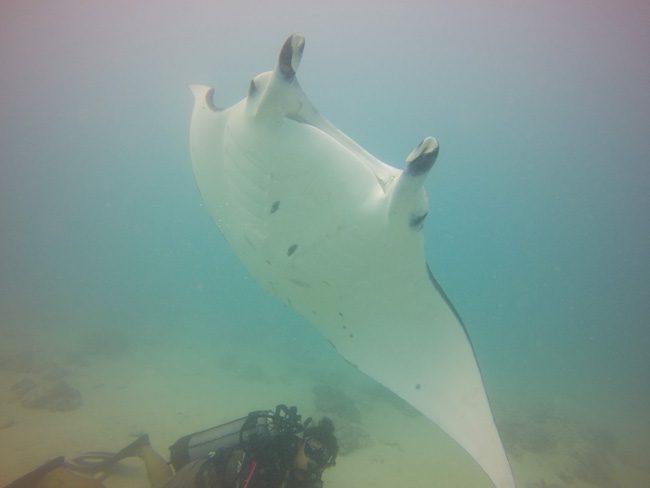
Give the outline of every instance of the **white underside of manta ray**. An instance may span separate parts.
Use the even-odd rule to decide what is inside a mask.
[[[251,82],[247,97],[228,109],[217,109],[212,103],[212,87],[192,85],[195,100],[190,139],[194,173],[203,199],[216,224],[254,277],[270,292],[312,322],[348,361],[408,402],[442,428],[478,462],[497,488],[514,488],[514,479],[493,419],[471,343],[460,320],[426,265],[421,228],[429,205],[422,185],[438,153],[437,140],[427,137],[409,154],[404,172],[378,160],[324,119],[308,100],[295,77],[304,47],[304,36],[295,33],[283,44],[275,70],[260,74]]]

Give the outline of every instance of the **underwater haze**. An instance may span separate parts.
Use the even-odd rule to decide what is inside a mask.
[[[280,402],[295,404],[312,416],[332,415],[342,432],[342,454],[324,486],[490,487],[490,482],[465,454],[428,422],[348,365],[309,323],[266,294],[248,273],[213,224],[194,181],[188,143],[192,82],[214,86],[216,106],[231,106],[246,95],[251,78],[272,67],[288,34],[301,31],[307,39],[299,83],[322,114],[375,156],[401,169],[411,149],[426,135],[437,137],[441,151],[426,184],[431,209],[424,225],[427,261],[466,324],[519,488],[640,488],[650,485],[650,193],[650,3],[643,0],[497,1],[491,2],[426,0],[382,1],[159,1],[3,0],[0,9],[0,486],[59,454],[118,448],[145,429],[161,450],[180,436]],[[147,486],[133,471],[121,471],[105,482],[108,487]],[[53,404],[34,400],[34,388],[46,391],[54,383],[69,392]]]

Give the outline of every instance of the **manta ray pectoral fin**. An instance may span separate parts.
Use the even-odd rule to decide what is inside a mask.
[[[433,166],[439,151],[438,141],[432,137],[425,137],[406,159],[407,166],[389,190],[389,203],[388,210],[389,222],[400,224],[405,223],[415,230],[420,230],[427,213],[427,204],[426,197],[423,187],[427,174]]]

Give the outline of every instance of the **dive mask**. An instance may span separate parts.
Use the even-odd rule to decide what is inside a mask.
[[[304,451],[307,456],[316,463],[319,467],[323,468],[335,465],[334,455],[319,441],[313,438],[308,437],[304,439]]]

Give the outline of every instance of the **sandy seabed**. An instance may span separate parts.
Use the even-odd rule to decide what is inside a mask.
[[[141,330],[136,334],[120,330],[54,334],[16,329],[4,331],[0,351],[0,487],[61,454],[70,459],[86,451],[117,451],[142,433],[148,433],[153,447],[166,457],[170,444],[183,435],[229,421],[254,410],[274,408],[279,403],[298,406],[303,416],[330,416],[335,422],[342,449],[335,467],[324,474],[325,487],[491,488],[491,483],[472,459],[436,426],[393,395],[343,361],[308,360],[309,354],[285,354],[281,351],[244,351],[236,344],[184,336]],[[554,406],[529,405],[491,391],[499,427],[519,488],[641,488],[650,486],[650,471],[647,450],[617,431],[591,425],[563,414]],[[27,391],[62,383],[80,394],[79,404],[70,392],[71,409],[54,410],[42,405],[26,405]],[[108,488],[143,488],[148,486],[143,466],[137,459],[122,461],[105,481]],[[59,398],[58,408],[66,408]]]

